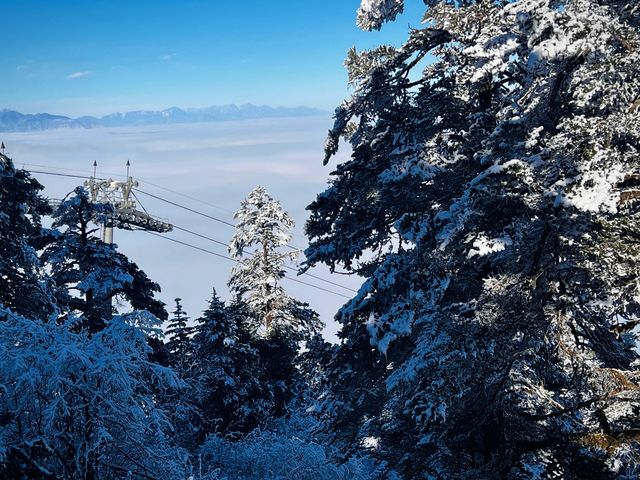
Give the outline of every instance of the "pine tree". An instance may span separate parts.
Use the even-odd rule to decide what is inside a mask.
[[[327,139],[325,164],[336,153],[342,136],[352,144],[352,158],[336,167],[330,187],[309,207],[307,265],[324,263],[334,270],[337,265],[367,278],[357,295],[338,314],[342,342],[330,366],[331,387],[323,405],[349,446],[377,445],[374,451],[408,478],[605,478],[635,478],[640,472],[636,432],[640,426],[640,374],[635,346],[640,293],[636,275],[640,160],[640,9],[635,1],[565,0],[475,1],[427,0],[426,26],[412,30],[402,47],[382,46],[366,52],[350,51],[346,62],[355,95],[336,110],[335,124]],[[363,0],[358,22],[364,29],[376,29],[402,11],[402,1]]]
[[[220,433],[227,434],[236,432],[245,433],[259,424],[270,416],[271,395],[268,389],[261,381],[263,370],[258,352],[246,341],[251,338],[249,333],[244,331],[242,316],[238,315],[238,309],[226,307],[214,290],[208,307],[197,321],[194,339],[194,353],[197,359],[195,375],[198,405],[203,421],[204,433]]]
[[[165,333],[167,338],[167,349],[172,358],[171,363],[181,375],[186,375],[187,371],[190,367],[190,359],[192,352],[191,337],[193,333],[193,327],[187,326],[190,319],[184,310],[181,303],[181,298],[175,298],[176,307],[174,311],[172,312],[173,316],[170,320]]]
[[[39,196],[43,186],[25,170],[16,169],[11,159],[0,153],[0,303],[18,313],[34,319],[46,319],[54,310],[54,304],[48,279],[38,258],[37,251],[41,246],[46,233],[41,224],[41,217],[51,211],[45,199]]]
[[[308,305],[289,296],[280,284],[285,275],[286,262],[294,260],[296,252],[287,251],[293,220],[262,187],[256,187],[244,201],[235,216],[237,220],[236,231],[230,243],[230,253],[239,262],[232,272],[229,284],[232,293],[238,297],[238,303],[246,303],[248,310],[247,320],[253,320],[252,330],[259,335],[250,342],[259,352],[264,371],[261,381],[271,389],[274,403],[273,416],[280,416],[285,413],[287,404],[293,396],[298,374],[295,363],[301,341],[320,330],[321,324],[317,314]]]
[[[99,229],[95,222],[102,222],[112,211],[111,205],[92,203],[86,190],[82,187],[77,187],[74,192],[66,197],[53,213],[53,231],[41,257],[51,269],[51,276],[57,286],[56,293],[57,303],[66,315],[80,315],[80,326],[94,333],[105,327],[113,313],[113,300],[120,295],[136,310],[147,310],[160,319],[166,319],[167,315],[163,303],[154,298],[154,294],[160,291],[160,287],[149,279],[138,267],[125,256],[117,251],[117,246],[102,242],[95,234]]]
[[[328,381],[327,374],[328,367],[331,363],[333,355],[338,347],[328,342],[318,333],[306,342],[304,351],[299,354],[298,362],[298,366],[310,395],[319,396],[323,393]]]
[[[292,219],[282,208],[279,202],[275,200],[261,187],[256,187],[244,201],[235,216],[237,220],[236,229],[230,244],[229,253],[239,262],[233,269],[229,284],[233,293],[246,301],[259,323],[255,326],[255,330],[263,330],[266,334],[286,337],[292,344],[296,344],[301,340],[318,329],[320,325],[317,315],[305,304],[294,299],[288,295],[280,284],[285,275],[285,265],[296,258],[296,252],[286,250],[291,237],[290,231],[294,224]]]

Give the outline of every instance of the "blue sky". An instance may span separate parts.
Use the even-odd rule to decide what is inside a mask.
[[[117,111],[166,108],[171,106],[194,107],[231,103],[248,103],[293,106],[302,105],[333,109],[348,92],[343,61],[348,47],[368,48],[386,42],[398,44],[406,39],[408,26],[418,27],[424,7],[420,0],[407,0],[407,12],[380,32],[362,32],[355,27],[355,14],[359,0],[293,1],[266,2],[262,0],[230,1],[161,0],[145,1],[0,0],[3,37],[0,48],[3,73],[0,77],[0,108],[15,109],[26,113],[45,112],[76,116],[84,114],[100,115]]]

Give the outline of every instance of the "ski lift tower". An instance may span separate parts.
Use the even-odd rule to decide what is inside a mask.
[[[97,179],[96,174],[97,162],[93,162],[94,169],[93,176],[83,183],[88,188],[93,203],[110,204],[113,208],[113,213],[103,224],[103,241],[109,244],[113,243],[113,229],[118,228],[128,230],[143,230],[161,233],[171,232],[173,228],[171,224],[150,215],[145,211],[138,210],[135,195],[132,189],[139,185],[129,174],[130,161],[127,161],[127,181],[115,181],[111,179]]]

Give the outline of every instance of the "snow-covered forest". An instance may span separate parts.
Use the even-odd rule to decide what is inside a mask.
[[[434,479],[634,479],[640,477],[640,277],[640,4],[635,0],[424,0],[424,14],[401,47],[386,45],[347,52],[346,61],[352,95],[336,109],[323,156],[330,184],[309,206],[305,229],[309,244],[300,259],[290,247],[293,219],[265,187],[250,185],[237,213],[228,255],[237,262],[227,282],[232,299],[223,302],[213,284],[207,310],[187,313],[179,298],[170,306],[156,298],[161,286],[99,234],[101,226],[113,221],[114,205],[93,201],[90,191],[80,186],[52,207],[41,184],[6,155],[0,155],[0,479]],[[307,304],[292,296],[281,282],[292,264],[303,274],[318,265],[363,279],[360,289],[336,314],[339,342],[332,345],[320,335],[323,319]],[[380,30],[404,11],[404,0],[362,0],[355,22],[363,30]],[[348,161],[335,162],[338,148],[351,148]]]

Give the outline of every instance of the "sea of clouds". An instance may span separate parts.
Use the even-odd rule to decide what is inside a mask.
[[[89,129],[61,129],[37,132],[0,134],[17,167],[75,175],[91,175],[94,160],[98,162],[97,176],[124,180],[127,160],[131,161],[131,175],[140,181],[139,189],[233,223],[233,213],[247,193],[258,185],[264,186],[294,218],[296,223],[292,244],[301,248],[307,246],[303,228],[308,213],[304,209],[326,186],[334,162],[344,160],[348,154],[346,147],[328,167],[322,167],[323,145],[326,133],[333,121],[327,116],[278,118],[208,123]],[[114,243],[164,289],[160,297],[172,311],[174,298],[180,297],[190,317],[197,317],[206,307],[212,288],[216,288],[223,298],[228,298],[226,283],[232,266],[231,262],[140,232],[116,230]],[[137,195],[143,206],[151,213],[181,227],[227,242],[233,233],[232,228],[144,195]],[[327,324],[325,335],[333,340],[337,327],[331,318],[347,299],[286,280],[286,288],[296,297],[309,303]],[[82,183],[82,179],[33,173],[45,187],[45,196],[61,199],[77,185]],[[224,247],[179,231],[174,231],[167,236],[226,255]],[[360,285],[360,279],[339,275],[331,276],[325,268],[315,268],[312,273],[355,289]],[[349,292],[303,275],[301,280],[349,295]]]

